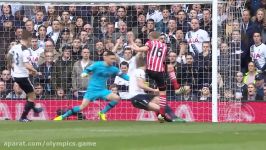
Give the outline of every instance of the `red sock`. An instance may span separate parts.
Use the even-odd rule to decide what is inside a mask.
[[[160,95],[160,102],[159,106],[160,104],[160,109],[159,113],[163,115],[165,114],[165,109],[167,101],[166,100],[166,95]]]
[[[175,73],[176,72],[173,71],[169,72],[169,77],[171,82],[174,87],[174,90],[176,90],[180,88],[180,84],[177,82]]]

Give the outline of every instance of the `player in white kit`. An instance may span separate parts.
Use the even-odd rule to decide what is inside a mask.
[[[8,53],[7,57],[8,65],[10,68],[13,79],[27,95],[27,100],[24,107],[24,110],[19,121],[22,122],[27,122],[32,121],[27,118],[27,116],[32,108],[35,113],[39,113],[44,109],[40,108],[36,108],[35,105],[34,100],[36,99],[36,95],[34,91],[34,87],[29,79],[29,71],[33,76],[37,74],[37,70],[34,69],[30,62],[30,57],[31,55],[29,47],[30,47],[31,43],[32,34],[29,32],[25,30],[23,30],[21,39],[20,44],[18,44],[12,47]]]

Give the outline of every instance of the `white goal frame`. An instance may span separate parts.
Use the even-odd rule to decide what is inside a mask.
[[[217,44],[218,34],[217,17],[215,16],[218,16],[218,0],[166,0],[168,1],[162,0],[110,0],[74,0],[76,1],[70,0],[43,0],[39,1],[35,0],[1,0],[1,3],[19,3],[24,4],[45,3],[58,3],[67,4],[76,3],[90,5],[103,5],[109,3],[111,3],[130,4],[130,5],[138,3],[144,4],[171,4],[175,3],[175,4],[179,3],[180,4],[184,3],[189,4],[193,4],[197,3],[204,4],[212,4],[212,42],[211,40],[212,46],[212,122],[218,122],[218,85],[217,81],[218,71],[218,58],[217,60],[218,53],[217,48],[218,50],[218,42]]]

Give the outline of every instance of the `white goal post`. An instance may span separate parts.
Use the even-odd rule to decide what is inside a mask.
[[[37,3],[59,3],[63,5],[67,4],[76,3],[79,5],[85,4],[88,5],[105,5],[109,3],[112,3],[129,4],[129,5],[141,3],[142,5],[151,4],[185,4],[196,4],[194,3],[201,4],[211,4],[212,6],[212,38],[211,42],[212,46],[212,122],[218,122],[218,85],[217,81],[218,71],[218,58],[217,60],[218,54],[218,24],[217,20],[218,12],[218,0],[166,0],[168,1],[162,0],[110,0],[74,0],[76,1],[70,0],[43,0],[39,1],[35,0],[1,0],[1,3],[17,3],[31,5]]]

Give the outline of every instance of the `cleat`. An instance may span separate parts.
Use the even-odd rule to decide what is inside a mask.
[[[157,119],[158,117],[158,121],[161,123],[164,123],[165,119],[164,118],[161,114],[158,114]]]
[[[53,119],[55,121],[59,121],[63,120],[63,117],[61,116],[59,116]]]
[[[171,121],[173,122],[182,123],[186,123],[187,121],[179,117],[176,118]]]
[[[28,119],[29,118],[23,118],[25,119],[20,118],[19,121],[20,122],[26,122],[24,123],[29,122],[33,121]]]
[[[38,117],[39,116],[39,112],[40,114],[43,110],[43,108],[39,107],[41,108],[35,108],[34,111],[34,117]]]
[[[99,112],[98,115],[100,119],[100,120],[104,121],[107,121],[106,114]]]

